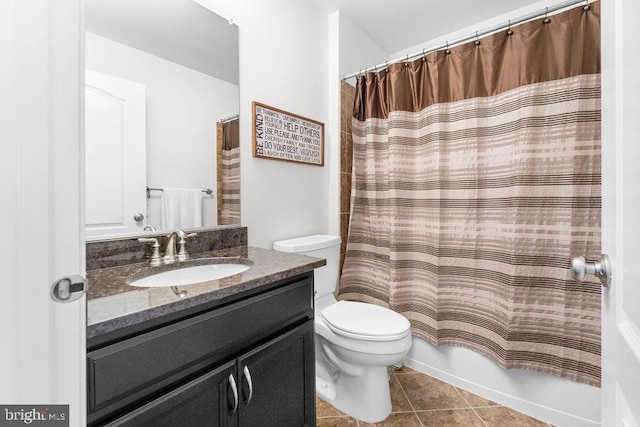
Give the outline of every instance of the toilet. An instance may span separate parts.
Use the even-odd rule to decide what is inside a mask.
[[[389,309],[372,304],[347,301],[337,301],[334,294],[338,283],[340,236],[315,235],[275,242],[272,249],[283,252],[302,254],[326,259],[326,266],[316,269],[314,281],[315,289],[314,321],[316,357],[316,394],[346,414],[365,422],[380,422],[390,414],[392,408],[387,367],[399,363],[408,352],[412,342],[409,321],[403,316]]]

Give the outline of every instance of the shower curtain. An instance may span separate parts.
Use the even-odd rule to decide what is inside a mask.
[[[570,261],[573,256],[600,257],[600,83],[599,2],[535,20],[445,51],[432,52],[413,62],[392,64],[385,70],[358,76],[352,124],[353,144],[352,204],[346,255],[340,286],[340,298],[374,303],[394,309],[410,319],[413,334],[433,343],[463,346],[484,354],[506,368],[522,368],[550,373],[597,386],[600,382],[600,285],[598,281],[577,282],[571,277]]]
[[[224,123],[218,123],[218,202],[217,206],[218,222],[219,225],[240,224],[240,169],[239,134],[239,120],[235,119]]]

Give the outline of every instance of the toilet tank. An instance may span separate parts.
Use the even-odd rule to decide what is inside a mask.
[[[317,298],[334,292],[338,283],[339,260],[340,254],[340,246],[341,240],[339,236],[321,235],[315,235],[274,242],[273,249],[279,251],[284,252],[301,254],[326,259],[326,265],[315,270],[314,284]]]

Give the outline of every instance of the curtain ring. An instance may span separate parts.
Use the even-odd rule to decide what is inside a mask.
[[[507,35],[511,36],[514,33],[512,29],[511,28],[511,23],[509,18],[508,24],[508,28]]]
[[[478,31],[476,31],[476,39],[474,43],[477,46],[481,45],[480,44],[480,42],[478,38]]]
[[[388,62],[389,61],[385,61],[385,72],[388,73],[389,73]]]
[[[450,51],[448,41],[446,41],[446,48],[445,52],[447,55],[451,53],[451,49]]]
[[[590,10],[589,0],[585,0],[585,6],[583,7],[583,11],[585,11],[585,12]]]
[[[549,17],[548,19],[548,7],[546,7],[545,19],[543,21],[544,24],[549,24],[551,21]]]
[[[410,66],[408,64],[409,59],[409,55],[407,53],[406,59],[404,63],[404,66],[406,67]]]
[[[426,56],[425,49],[423,49],[422,52],[423,53],[422,60],[424,62],[426,62]]]

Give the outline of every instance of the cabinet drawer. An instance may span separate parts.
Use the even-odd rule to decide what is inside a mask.
[[[222,361],[251,344],[301,319],[313,317],[313,289],[311,275],[270,291],[122,341],[88,353],[88,366],[89,382],[88,399],[89,413],[101,412],[90,417],[90,421],[101,417],[101,413],[114,411],[131,404],[157,391],[167,387],[209,366]]]

